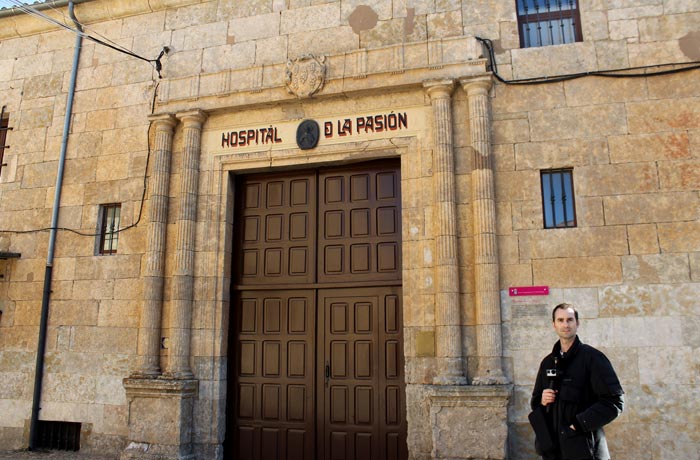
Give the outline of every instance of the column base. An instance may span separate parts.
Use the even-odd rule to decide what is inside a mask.
[[[171,380],[191,380],[194,378],[194,374],[190,371],[168,371],[163,374],[161,378]]]
[[[481,356],[476,358],[477,360],[477,370],[476,375],[472,380],[472,385],[505,385],[510,383],[508,379],[504,374],[502,368],[502,358],[499,356]]]
[[[433,384],[441,386],[458,386],[467,385],[467,380],[465,376],[459,375],[438,375],[433,378]]]
[[[193,428],[192,424],[194,403],[198,390],[198,380],[183,380],[127,378],[123,380],[129,407],[128,421],[129,429],[129,443],[120,456],[120,460],[194,460],[192,432]]]
[[[432,447],[431,458],[438,459],[505,460],[507,451],[507,406],[512,394],[512,385],[494,385],[492,386],[433,386],[429,388],[428,395],[430,410],[430,421],[432,429]]]
[[[463,370],[463,361],[459,358],[451,358],[443,357],[438,359],[438,370],[437,374],[433,379],[433,384],[438,385],[467,385],[468,383]]]
[[[499,385],[505,385],[510,383],[505,376],[501,375],[502,376],[478,376],[472,379],[472,385],[478,386]]]
[[[154,369],[142,370],[140,369],[133,372],[129,377],[129,379],[155,379],[161,376],[161,372],[160,369]]]

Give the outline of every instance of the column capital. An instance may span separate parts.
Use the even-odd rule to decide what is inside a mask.
[[[455,84],[454,80],[450,79],[445,79],[439,80],[424,81],[423,86],[431,99],[442,98],[449,98],[453,92]]]
[[[176,114],[176,117],[187,127],[200,128],[206,119],[208,115],[203,111],[199,109],[189,111],[183,112]]]
[[[148,120],[152,122],[156,127],[157,129],[166,130],[172,130],[177,124],[177,119],[171,114],[159,114],[148,116]]]
[[[460,83],[462,87],[462,89],[470,95],[483,94],[487,94],[491,87],[492,87],[493,81],[492,77],[489,75],[483,75],[475,78],[473,77],[468,77],[460,79]]]

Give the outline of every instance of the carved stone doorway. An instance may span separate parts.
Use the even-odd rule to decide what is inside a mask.
[[[229,348],[226,459],[407,459],[401,280],[401,216],[400,171],[398,161],[384,161],[346,167],[267,175],[253,175],[237,178],[231,323]]]

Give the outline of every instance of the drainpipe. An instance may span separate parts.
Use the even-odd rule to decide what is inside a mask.
[[[29,439],[29,450],[35,450],[38,442],[38,432],[37,427],[39,416],[42,385],[49,310],[49,301],[50,297],[54,254],[57,231],[60,199],[67,146],[70,128],[72,108],[73,104],[79,60],[82,42],[82,34],[76,34],[73,62],[65,114],[64,126],[57,175],[47,258],[44,282],[37,354]],[[74,14],[74,2],[70,0],[68,4],[68,11],[77,29],[82,32],[82,28]]]
[[[33,9],[40,11],[50,9],[56,9],[64,7],[71,3],[78,4],[88,2],[93,0],[46,0],[41,3],[31,4],[31,2],[26,2],[31,5]],[[22,9],[16,6],[7,6],[0,9],[0,18],[21,15],[26,13]]]

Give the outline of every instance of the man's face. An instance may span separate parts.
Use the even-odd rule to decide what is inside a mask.
[[[553,324],[555,330],[560,339],[568,340],[572,339],[576,336],[579,323],[576,319],[573,309],[569,308],[560,308],[555,311],[555,316]]]

